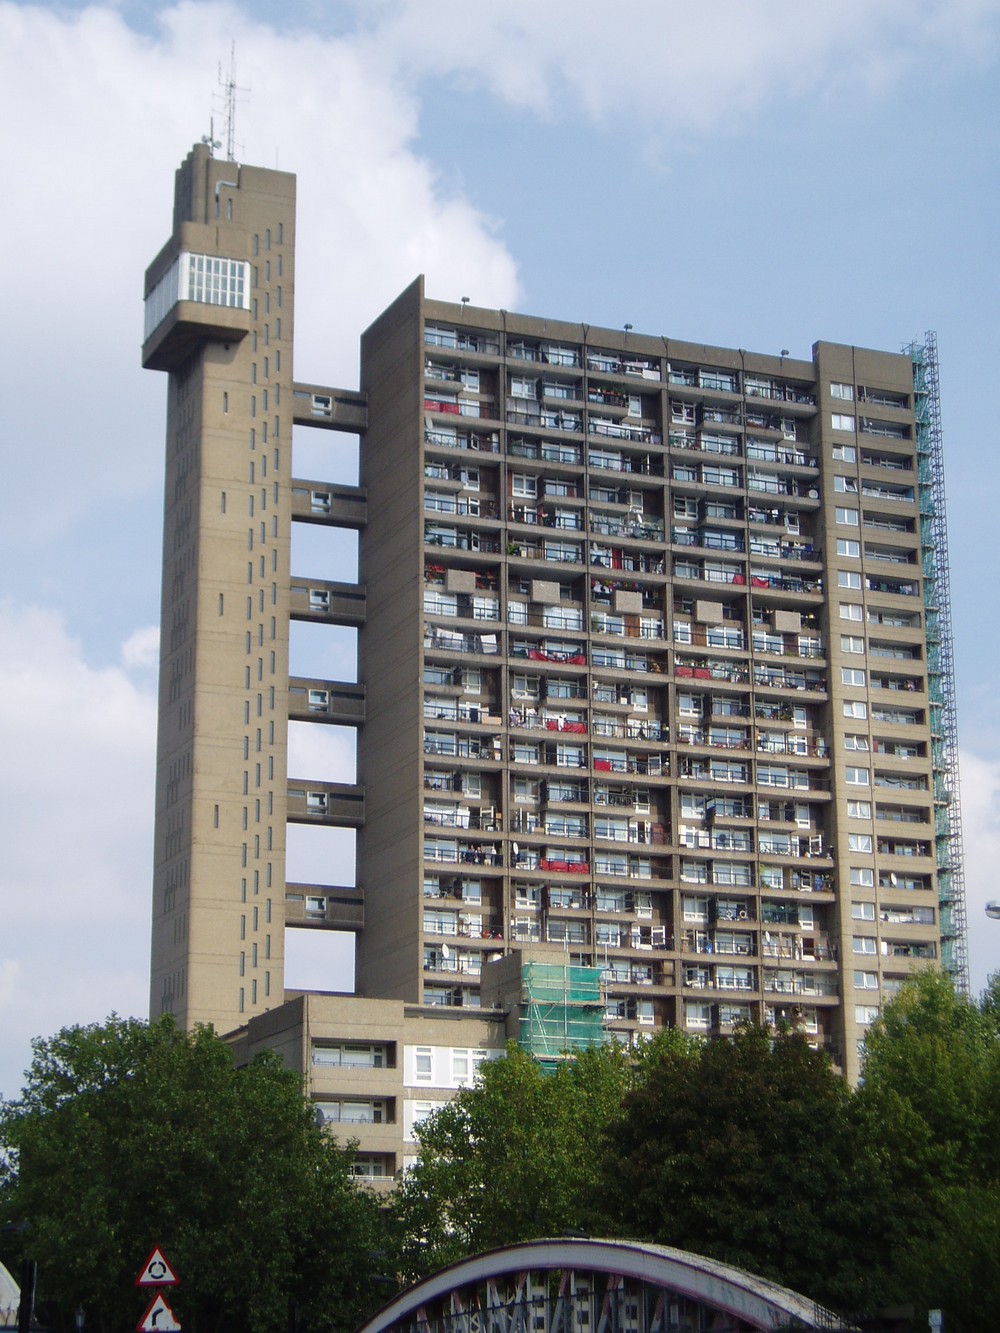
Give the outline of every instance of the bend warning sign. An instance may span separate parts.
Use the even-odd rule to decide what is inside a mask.
[[[151,1302],[142,1319],[137,1325],[137,1333],[180,1333],[181,1326],[162,1294],[158,1293]]]
[[[174,1286],[178,1284],[179,1280],[163,1255],[161,1248],[157,1246],[152,1251],[135,1281],[135,1285],[141,1288]]]

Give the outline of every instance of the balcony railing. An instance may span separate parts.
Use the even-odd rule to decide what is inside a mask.
[[[499,453],[499,438],[494,432],[446,431],[427,428],[424,434],[425,443],[431,446],[491,453]]]

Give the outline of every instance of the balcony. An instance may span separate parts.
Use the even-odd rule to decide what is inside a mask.
[[[485,553],[499,553],[501,549],[500,539],[488,533],[473,529],[466,530],[455,528],[445,527],[438,523],[426,522],[424,536],[425,544],[449,549],[479,551]]]
[[[425,444],[429,446],[495,454],[499,452],[499,438],[497,432],[483,431],[455,428],[448,429],[439,427],[426,429],[424,435]]]
[[[638,774],[657,777],[669,775],[669,760],[662,755],[646,755],[610,754],[606,753],[602,756],[595,756],[593,760],[593,768],[595,772],[608,772]]]
[[[507,552],[508,556],[540,560],[561,564],[583,564],[583,548],[579,543],[550,540],[534,541],[521,538],[507,544]]]
[[[499,339],[497,335],[485,332],[429,325],[425,326],[424,339],[425,345],[475,352],[488,355],[498,355],[500,350]]]
[[[811,973],[803,973],[782,970],[774,971],[763,969],[763,988],[766,994],[799,995],[815,997],[835,997],[838,993],[836,977],[823,972]]]
[[[543,526],[547,528],[564,531],[581,531],[584,526],[582,513],[572,510],[560,510],[553,508],[552,502],[543,504],[533,501],[526,503],[512,503],[508,509],[509,522],[535,526]]]
[[[818,468],[819,460],[817,456],[806,453],[800,449],[784,447],[769,440],[756,440],[752,438],[747,440],[746,456],[749,460],[770,463],[781,466],[788,466]]]
[[[457,841],[425,836],[424,851],[424,862],[499,867],[504,864],[503,853],[498,844],[469,844]]]
[[[591,416],[588,423],[588,433],[592,436],[658,446],[662,444],[662,436],[650,427]],[[617,470],[651,472],[652,459],[640,460],[625,456],[620,460],[630,465]],[[663,467],[662,460],[657,460],[658,475],[663,475]],[[601,462],[598,466],[608,466]]]
[[[502,753],[499,737],[482,737],[474,735],[458,735],[445,732],[426,731],[424,735],[423,750],[426,755],[474,759],[479,760],[500,760]]]
[[[444,494],[427,491],[424,496],[424,512],[436,513],[464,517],[495,519],[499,517],[498,505],[494,499],[474,496]]]
[[[442,626],[429,625],[425,632],[423,643],[425,649],[452,653],[477,654],[488,656],[497,656],[500,651],[500,639],[497,633],[476,633],[451,630]]]
[[[570,433],[580,433],[583,428],[582,415],[577,412],[548,409],[521,399],[515,398],[508,400],[505,416],[506,422],[510,425],[517,425]]]
[[[555,464],[580,466],[582,462],[582,451],[579,446],[565,443],[540,440],[533,438],[514,438],[508,438],[507,457],[531,459]]]
[[[650,517],[631,518],[617,515],[596,513],[592,512],[590,516],[590,531],[599,535],[625,537],[642,540],[663,542],[665,530],[662,519]]]

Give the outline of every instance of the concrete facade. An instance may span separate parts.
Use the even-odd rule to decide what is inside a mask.
[[[400,1001],[364,999],[349,995],[305,993],[290,995],[284,1004],[256,1017],[230,1039],[238,1062],[244,1063],[263,1050],[276,1050],[287,1068],[302,1072],[319,1121],[344,1144],[356,1140],[355,1175],[378,1189],[388,1188],[401,1170],[416,1156],[414,1126],[473,1081],[482,1062],[502,1054],[506,1037],[503,1014],[405,1005]]]
[[[152,1011],[286,1039],[314,1001],[299,995],[281,1015],[285,928],[356,931],[360,999],[335,1005],[388,1004],[480,1022],[480,978],[490,959],[539,942],[576,964],[604,966],[608,1030],[626,1041],[667,1024],[722,1035],[743,1019],[796,1023],[853,1078],[866,1024],[908,973],[939,958],[931,720],[924,635],[913,373],[908,356],[818,342],[807,361],[432,301],[417,279],[362,336],[359,391],[293,381],[293,178],[214,160],[197,147],[179,173],[173,238],[146,275],[151,322],[143,360],[169,374]],[[358,829],[357,886],[285,884],[284,836],[289,819]],[[289,620],[358,627],[359,682],[288,676]],[[288,720],[360,728],[357,784],[285,771]],[[359,486],[295,477],[291,427],[350,431],[361,438]],[[360,532],[360,582],[343,582],[336,569],[289,572],[292,522],[348,527]],[[240,263],[247,287],[227,305],[172,289],[172,264],[181,253]],[[302,1030],[296,1060],[312,1069]]]

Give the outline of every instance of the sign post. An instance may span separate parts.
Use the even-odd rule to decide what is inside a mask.
[[[140,1289],[152,1289],[155,1293],[137,1327],[137,1333],[180,1333],[181,1325],[163,1294],[163,1289],[173,1287],[179,1283],[179,1278],[165,1258],[160,1246],[155,1246],[135,1280],[135,1286]]]

